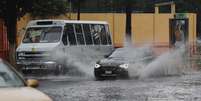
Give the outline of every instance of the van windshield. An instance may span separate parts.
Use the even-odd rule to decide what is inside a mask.
[[[23,40],[23,43],[52,43],[57,42],[61,39],[60,38],[62,31],[62,27],[32,27],[28,28],[25,34],[25,36]]]

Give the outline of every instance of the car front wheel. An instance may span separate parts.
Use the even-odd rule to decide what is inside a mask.
[[[123,72],[120,76],[125,79],[129,79],[129,75],[128,71],[124,71],[126,72]]]

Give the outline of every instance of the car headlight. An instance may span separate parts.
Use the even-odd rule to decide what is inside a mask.
[[[53,64],[56,64],[56,62],[52,61],[48,61],[46,62],[43,63],[50,65]]]
[[[98,68],[102,66],[99,64],[95,64],[95,68]]]
[[[119,67],[126,69],[128,68],[128,64],[121,64]]]

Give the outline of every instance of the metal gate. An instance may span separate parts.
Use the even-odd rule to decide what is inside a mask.
[[[9,45],[7,37],[7,33],[4,21],[1,19],[0,20],[0,58],[2,58],[8,60],[9,58]]]

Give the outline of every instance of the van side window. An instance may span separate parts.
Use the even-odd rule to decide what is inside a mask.
[[[66,32],[64,28],[64,35],[63,33],[62,40],[62,41],[64,45],[68,45],[67,33],[65,33]]]
[[[92,24],[91,27],[92,39],[93,37],[94,43],[95,45],[99,45],[101,43],[100,40],[100,34],[101,30],[100,25],[94,24]]]
[[[89,24],[83,24],[83,29],[86,42],[87,45],[92,45],[93,43],[91,35],[90,28]]]
[[[85,44],[83,36],[82,28],[81,24],[75,24],[75,27],[77,40],[78,43],[76,44],[84,45]]]
[[[75,36],[73,24],[66,24],[65,27],[65,33],[67,33],[67,35],[69,42],[70,45],[76,45],[76,37]]]
[[[108,44],[111,45],[112,43],[111,36],[108,34],[110,33],[107,34],[108,38]]]
[[[109,45],[113,44],[112,43],[111,37],[108,25],[105,26],[106,28],[107,40]]]
[[[107,35],[105,27],[105,25],[100,25],[101,30],[99,31],[101,31],[100,34],[101,40],[101,44],[106,45],[107,45]]]

